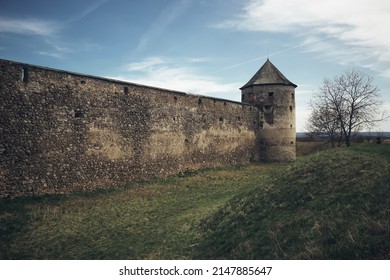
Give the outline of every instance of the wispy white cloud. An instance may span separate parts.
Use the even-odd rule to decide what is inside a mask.
[[[14,18],[0,17],[0,33],[4,32],[28,35],[32,35],[49,36],[53,35],[57,31],[59,27],[56,22],[32,18],[28,19],[20,19]]]
[[[37,52],[39,55],[48,56],[61,59],[65,58],[64,54],[59,52],[51,51],[39,51]]]
[[[129,63],[127,66],[127,71],[131,72],[133,71],[137,71],[146,72],[156,68],[158,66],[173,64],[173,62],[169,59],[161,57],[153,56],[143,59],[142,61]],[[205,57],[193,57],[187,58],[183,58],[179,59],[184,63],[188,63],[192,64],[199,63],[204,63],[209,62],[213,59]]]
[[[82,52],[86,53],[92,51],[102,48],[100,45],[88,42],[67,42],[55,37],[51,38],[45,38],[45,42],[48,47],[45,48],[36,52],[37,54],[62,59],[66,58],[70,54],[78,53]]]
[[[0,17],[0,33],[11,33],[29,36],[37,36],[41,37],[43,41],[49,48],[49,50],[42,49],[34,52],[40,55],[48,56],[58,58],[64,58],[65,53],[69,52],[69,48],[61,47],[58,43],[54,43],[54,39],[59,31],[61,25],[57,22],[39,19],[24,19],[12,18]]]
[[[62,28],[68,24],[81,19],[87,16],[95,11],[102,6],[111,0],[97,0],[83,10],[76,16],[72,17],[65,21],[57,21],[34,18],[15,18],[0,16],[0,33],[4,32],[20,34],[27,35],[39,35],[45,37],[53,36],[59,32]]]
[[[105,4],[109,2],[111,0],[98,0],[87,7],[79,14],[69,19],[67,22],[68,23],[74,22],[82,19],[95,11]]]
[[[141,61],[128,64],[125,66],[126,70],[121,74],[112,78],[129,81],[130,82],[169,89],[198,94],[234,100],[239,100],[240,96],[238,88],[242,85],[237,83],[224,83],[211,76],[207,76],[197,73],[197,68],[190,64],[188,65],[178,65],[168,58],[158,57],[148,57]],[[184,61],[190,61],[189,57],[188,59],[184,59]]]
[[[137,48],[137,51],[140,51],[146,47],[150,42],[152,40],[161,36],[172,23],[183,14],[187,11],[191,4],[191,0],[178,0],[174,1],[164,9],[163,9],[158,17],[155,21],[151,23],[148,30],[140,37]]]
[[[302,49],[311,52],[316,52],[320,57],[331,58],[342,64],[359,63],[377,71],[390,68],[390,36],[388,36],[388,27],[390,23],[390,2],[378,0],[324,0],[320,1],[304,0],[285,1],[281,0],[253,0],[245,5],[241,14],[233,19],[222,22],[215,26],[219,28],[232,28],[240,30],[287,33],[301,38],[309,43],[303,44]],[[308,42],[314,38],[313,43]],[[318,41],[320,39],[327,39]]]
[[[192,63],[206,63],[211,61],[215,59],[208,57],[194,57],[192,58],[188,58],[188,61]]]
[[[97,0],[81,11],[81,13],[76,16],[65,21],[57,21],[33,18],[13,18],[0,16],[0,33],[11,33],[29,36],[34,35],[41,36],[43,43],[40,50],[35,50],[36,54],[62,59],[71,53],[92,51],[100,48],[100,46],[96,44],[88,42],[70,42],[64,39],[61,32],[65,27],[73,22],[81,19],[92,13],[103,5],[111,0]]]
[[[29,36],[37,36],[41,37],[43,43],[40,50],[35,51],[36,54],[58,58],[65,58],[68,54],[78,52],[85,52],[98,49],[100,46],[96,44],[88,42],[68,42],[61,38],[61,30],[64,26],[64,23],[57,22],[39,19],[21,19],[0,17],[0,33],[11,33]]]
[[[161,65],[167,63],[166,60],[160,57],[148,57],[142,61],[138,62],[135,62],[128,64],[127,69],[128,72],[136,71],[147,72],[155,68],[156,66]]]
[[[389,69],[385,69],[385,70],[381,72],[381,76],[388,78],[390,78],[390,67]]]
[[[299,83],[299,86],[295,89],[296,95],[296,121],[297,131],[301,132],[306,131],[306,127],[305,126],[309,117],[310,113],[309,103],[312,98],[314,93],[318,90],[318,85],[310,84]]]

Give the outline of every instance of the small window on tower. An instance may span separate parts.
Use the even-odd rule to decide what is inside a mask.
[[[27,83],[29,78],[29,70],[28,72],[29,68],[27,67],[23,67],[22,72],[22,81],[25,83]]]
[[[268,95],[269,97],[273,97],[274,93],[275,92],[268,92]]]

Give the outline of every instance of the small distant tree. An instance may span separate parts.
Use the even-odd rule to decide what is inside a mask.
[[[345,71],[342,75],[336,77],[332,80],[328,79],[324,79],[323,83],[311,103],[311,114],[307,126],[314,132],[316,131],[327,134],[334,145],[336,141],[343,139],[348,147],[350,147],[352,135],[365,127],[370,127],[385,118],[384,113],[380,114],[381,100],[379,89],[373,85],[373,78],[359,71],[353,69]]]

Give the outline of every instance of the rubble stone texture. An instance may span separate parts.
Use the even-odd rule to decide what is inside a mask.
[[[4,60],[0,60],[0,198],[73,192],[119,185],[136,180],[167,176],[201,168],[242,164],[254,161],[282,161],[295,159],[295,108],[293,94],[295,85],[251,85],[243,89],[243,103],[202,96],[69,72]],[[273,99],[266,96],[273,90]],[[249,93],[253,88],[253,96]]]

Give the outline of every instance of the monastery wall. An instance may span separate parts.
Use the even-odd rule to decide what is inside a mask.
[[[200,168],[248,163],[258,159],[256,147],[259,122],[259,113],[256,107],[241,103],[173,91],[24,64],[4,60],[0,61],[0,197],[10,197],[71,192],[123,184],[137,180],[166,176]]]

